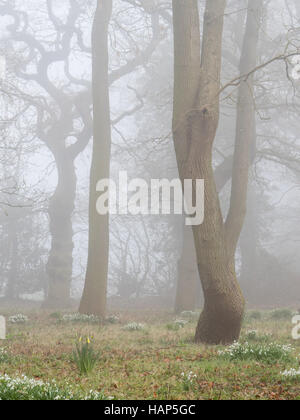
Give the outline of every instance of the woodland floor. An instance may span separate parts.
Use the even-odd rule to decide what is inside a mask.
[[[53,379],[62,387],[67,383],[86,393],[90,390],[101,391],[107,396],[117,399],[158,399],[162,400],[175,399],[181,400],[206,399],[300,399],[300,378],[282,378],[281,371],[292,368],[299,369],[300,341],[293,340],[291,336],[292,325],[291,318],[282,316],[286,319],[274,319],[269,312],[247,314],[244,323],[242,339],[252,330],[256,330],[258,335],[276,343],[292,345],[294,361],[289,363],[279,361],[272,363],[247,360],[223,360],[218,353],[223,347],[209,347],[192,343],[196,324],[196,318],[192,319],[182,328],[173,331],[172,326],[175,319],[182,318],[166,313],[119,313],[119,323],[92,324],[68,322],[62,321],[59,314],[27,312],[30,321],[25,324],[8,325],[8,336],[6,342],[0,341],[0,347],[5,347],[10,356],[8,360],[0,362],[0,375],[6,374],[12,377],[26,376],[47,382]],[[99,352],[99,360],[93,372],[87,377],[79,375],[78,370],[72,359],[72,353],[79,336],[93,336],[95,349]],[[123,326],[132,322],[145,323],[145,329],[140,331],[125,331]],[[190,383],[185,382],[182,373],[187,374],[192,371],[198,377]]]

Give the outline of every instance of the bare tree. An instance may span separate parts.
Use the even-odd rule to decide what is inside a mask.
[[[72,220],[77,184],[75,168],[75,161],[77,157],[85,148],[91,136],[90,93],[88,88],[89,84],[78,80],[69,72],[69,61],[71,57],[73,36],[77,36],[84,53],[89,52],[81,42],[81,30],[75,26],[82,11],[78,1],[72,2],[65,24],[54,12],[52,0],[48,0],[45,5],[49,20],[49,24],[53,26],[56,38],[50,47],[46,39],[36,37],[28,24],[29,17],[26,12],[19,11],[15,5],[5,2],[0,8],[0,15],[12,17],[14,23],[9,26],[10,43],[26,45],[23,53],[24,66],[15,66],[16,77],[24,83],[24,90],[21,95],[28,105],[35,110],[36,124],[36,136],[43,141],[54,157],[58,178],[57,186],[50,200],[48,212],[51,237],[51,247],[47,265],[48,283],[48,293],[44,305],[48,307],[65,307],[69,303],[73,261],[73,233]],[[51,66],[59,62],[64,63],[67,81],[62,88],[58,87],[55,80],[51,77]],[[42,90],[36,95],[26,94],[26,84],[32,86],[37,85]],[[78,88],[77,92],[72,96],[68,90],[68,84],[75,84]],[[35,72],[26,70],[30,65],[35,68]],[[68,141],[71,136],[74,141],[69,146]]]
[[[175,75],[173,132],[179,170],[181,179],[191,178],[195,179],[200,178],[205,180],[205,219],[203,225],[194,227],[194,235],[200,276],[205,298],[205,305],[198,324],[195,339],[214,344],[231,342],[239,338],[244,308],[244,300],[235,274],[235,251],[245,215],[247,194],[248,172],[250,161],[250,150],[253,138],[252,124],[248,134],[241,131],[248,122],[252,123],[254,113],[246,114],[253,101],[252,80],[250,76],[241,81],[239,96],[239,116],[237,120],[237,146],[235,150],[231,206],[227,220],[224,224],[212,166],[212,151],[219,120],[219,102],[223,23],[226,0],[207,0],[205,9],[202,47],[200,41],[199,13],[197,2],[192,0],[184,2],[173,0],[175,52]],[[258,30],[260,20],[257,15],[258,3],[252,10],[252,1],[248,11],[248,18],[241,64],[241,74],[247,74],[255,67]],[[248,52],[250,60],[245,60]]]
[[[109,215],[99,215],[96,208],[97,196],[96,186],[99,180],[109,178],[110,172],[111,140],[111,126],[110,113],[109,90],[110,85],[125,75],[129,74],[139,66],[146,63],[160,41],[159,13],[154,9],[147,10],[142,3],[142,9],[151,16],[152,39],[143,51],[137,53],[134,58],[122,66],[109,72],[109,24],[112,13],[113,0],[106,0],[97,5],[94,21],[92,46],[93,56],[93,89],[94,111],[94,137],[93,154],[90,181],[89,226],[89,245],[87,271],[83,295],[80,306],[80,312],[96,314],[103,317],[106,312],[108,263],[109,251]],[[124,113],[112,122],[115,125],[141,108],[139,104],[131,110]]]
[[[92,42],[93,60],[93,76],[94,128],[93,153],[90,181],[89,226],[89,246],[87,272],[85,286],[80,306],[80,312],[87,313],[96,314],[104,317],[106,310],[107,277],[108,271],[109,241],[109,215],[99,215],[96,208],[97,196],[96,186],[99,180],[109,178],[110,172],[111,138],[110,108],[109,93],[109,82],[108,77],[109,73],[108,42],[108,29],[112,11],[112,0],[105,0],[98,3],[94,18]]]

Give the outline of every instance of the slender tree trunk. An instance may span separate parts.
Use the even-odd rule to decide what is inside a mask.
[[[181,257],[178,263],[178,275],[175,305],[175,313],[180,313],[184,311],[194,311],[196,308],[200,300],[199,283],[199,275],[198,271],[193,232],[190,226],[183,226],[183,245]]]
[[[112,0],[103,0],[98,3],[94,21],[92,42],[93,56],[93,90],[94,112],[94,130],[93,153],[90,180],[89,229],[89,245],[87,271],[85,285],[83,295],[80,306],[80,313],[93,314],[104,317],[106,312],[107,286],[109,247],[109,215],[101,216],[97,213],[96,204],[98,196],[96,190],[96,186],[99,180],[110,178],[111,132],[108,69],[109,58],[108,57],[108,27],[110,20],[112,9]]]
[[[256,124],[255,117],[254,78],[253,74],[249,75],[247,74],[257,66],[257,54],[262,11],[263,0],[249,0],[248,5],[248,11],[246,28],[240,64],[240,74],[245,76],[241,81],[239,86],[237,112],[235,146],[233,165],[232,186],[230,207],[226,223],[227,242],[230,254],[234,254],[244,223],[247,210],[248,185],[249,181],[249,170],[253,162],[256,152]]]
[[[259,272],[258,267],[259,262],[258,259],[259,239],[258,222],[258,209],[256,203],[256,198],[255,187],[252,183],[249,190],[248,199],[248,205],[247,207],[248,211],[240,242],[241,262],[241,267],[240,284],[246,299],[250,303],[255,303],[257,297],[260,289],[259,280],[257,277]]]
[[[46,308],[64,308],[69,306],[70,302],[70,293],[72,277],[73,261],[73,248],[74,250],[73,236],[72,217],[75,205],[76,187],[77,182],[75,170],[74,161],[69,158],[61,150],[56,156],[56,160],[58,171],[58,183],[54,194],[51,199],[48,212],[50,221],[51,247],[46,269],[48,280],[48,293],[43,306]]]
[[[18,299],[17,289],[18,279],[18,264],[19,266],[18,257],[18,238],[16,229],[13,226],[10,232],[11,237],[10,262],[11,260],[8,276],[6,289],[5,293],[5,297],[10,300]]]

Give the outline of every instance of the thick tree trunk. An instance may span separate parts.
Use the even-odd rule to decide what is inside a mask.
[[[205,301],[205,305],[198,324],[195,337],[196,342],[204,342],[210,344],[228,344],[238,339],[240,333],[244,310],[244,300],[236,276],[234,255],[228,254],[225,231],[220,206],[213,176],[211,158],[207,156],[204,160],[199,159],[199,178],[205,179],[205,220],[202,226],[194,226],[194,234],[197,253],[199,270]]]
[[[212,165],[212,149],[219,120],[219,100],[223,23],[226,0],[209,0],[206,5],[202,49],[202,54],[200,58],[200,35],[198,5],[197,0],[173,0],[175,60],[174,108],[173,127],[174,140],[179,172],[181,179],[205,179],[205,217],[203,225],[193,227],[200,278],[202,283],[205,299],[205,306],[196,331],[195,340],[212,344],[229,343],[239,338],[244,308],[244,301],[236,277],[234,262],[234,254],[228,252],[226,236]]]
[[[76,192],[76,176],[74,162],[71,160],[61,151],[57,155],[56,159],[58,171],[58,183],[54,194],[51,199],[48,212],[50,225],[51,243],[50,253],[46,269],[48,280],[48,292],[43,307],[48,308],[67,308],[70,304],[70,293],[72,277],[73,261],[73,251],[74,247],[73,240],[72,216],[74,211],[74,207]]]
[[[175,313],[179,313],[186,310],[193,311],[197,306],[201,308],[202,302],[202,296],[200,283],[199,272],[197,265],[197,258],[195,250],[195,245],[192,230],[192,228],[188,226],[184,226],[184,230],[183,247],[181,257],[178,263],[178,276],[176,292],[175,309]],[[225,186],[227,182],[231,179],[232,173],[233,156],[229,156],[217,167],[214,173],[217,191],[219,194]]]
[[[218,263],[214,263],[212,260],[208,261],[205,268],[199,264],[199,270],[201,270],[203,280],[202,282],[205,299],[205,306],[198,323],[195,338],[196,342],[204,342],[210,344],[229,344],[235,341],[239,338],[244,310],[244,299],[236,278],[234,260],[230,263],[227,256],[220,257],[217,252],[212,252],[212,258],[216,260],[218,259]]]
[[[83,295],[80,306],[80,313],[93,314],[104,317],[106,312],[107,288],[108,265],[109,251],[109,215],[100,215],[97,213],[96,204],[98,197],[96,186],[99,180],[110,178],[111,132],[108,69],[109,58],[108,57],[108,27],[110,20],[112,9],[112,0],[103,0],[98,3],[94,21],[92,46],[93,52],[93,91],[94,113],[94,131],[93,152],[90,181],[89,228],[89,244],[87,269],[85,285]]]

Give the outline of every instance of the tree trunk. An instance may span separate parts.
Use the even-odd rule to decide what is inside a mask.
[[[199,279],[199,275],[198,271],[193,232],[190,226],[183,225],[183,246],[180,260],[178,262],[178,275],[175,305],[175,313],[180,313],[184,311],[194,311],[199,303],[200,302]]]
[[[109,250],[109,215],[98,215],[96,208],[97,197],[96,186],[99,180],[110,178],[111,132],[109,90],[108,69],[109,71],[108,44],[108,27],[110,20],[112,9],[112,0],[103,0],[98,3],[94,21],[92,42],[93,58],[93,91],[94,113],[94,130],[93,153],[90,180],[89,227],[89,244],[87,269],[85,285],[83,295],[80,306],[80,313],[93,314],[104,317],[106,312],[108,266]]]
[[[74,211],[76,191],[76,182],[77,184],[74,161],[69,158],[61,151],[55,155],[58,171],[58,183],[54,194],[51,199],[48,212],[50,221],[51,245],[50,253],[46,269],[48,280],[48,293],[45,301],[42,307],[49,308],[67,308],[70,304],[70,292],[72,279],[73,259],[73,251],[74,247],[73,240],[72,216]]]
[[[173,128],[174,140],[179,172],[181,180],[188,179],[205,179],[205,218],[202,226],[194,226],[193,230],[199,271],[205,298],[205,305],[196,331],[195,340],[211,344],[230,343],[239,338],[244,308],[244,300],[236,278],[234,259],[234,254],[228,252],[226,235],[212,165],[212,149],[219,120],[219,99],[223,22],[226,0],[209,0],[206,4],[202,48],[202,54],[200,58],[200,34],[198,4],[196,0],[173,0],[175,63],[174,105]]]
[[[199,168],[202,168],[198,177],[205,180],[205,220],[202,226],[194,226],[194,234],[198,259],[198,266],[204,294],[205,301],[204,310],[200,317],[196,332],[195,339],[198,342],[204,342],[210,344],[226,344],[231,343],[239,338],[244,310],[244,300],[236,276],[234,255],[230,255],[227,248],[225,231],[222,216],[215,184],[213,178],[212,163],[208,156],[204,161],[200,160]]]
[[[244,76],[239,86],[237,112],[235,146],[234,153],[232,183],[230,208],[225,226],[226,230],[228,247],[231,254],[235,253],[236,248],[244,223],[247,210],[248,185],[249,181],[249,170],[253,162],[256,152],[256,124],[255,117],[254,78],[253,74],[248,74],[257,66],[257,53],[259,36],[259,32],[261,21],[263,0],[249,0],[248,5],[248,11],[246,28],[240,64],[240,74]]]
[[[9,300],[13,300],[18,298],[18,292],[17,294],[18,288],[18,268],[19,264],[18,259],[18,238],[16,229],[13,225],[10,230],[11,239],[10,240],[11,244],[10,255],[10,265],[5,293],[5,297]]]
[[[241,262],[241,267],[240,284],[246,299],[250,304],[255,304],[257,297],[260,293],[260,286],[258,276],[259,271],[258,267],[259,263],[258,259],[259,239],[258,212],[258,207],[256,204],[257,195],[253,181],[249,189],[248,200],[248,212],[245,223],[240,242]]]

